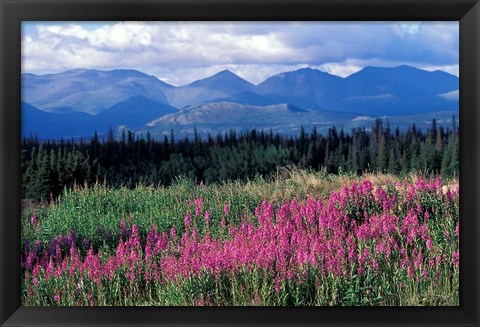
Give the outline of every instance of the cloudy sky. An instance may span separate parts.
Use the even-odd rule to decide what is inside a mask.
[[[259,83],[275,73],[294,70],[304,67],[312,67],[340,76],[347,76],[368,65],[388,67],[406,64],[429,70],[441,69],[458,76],[459,64],[459,22],[233,22],[24,22],[22,26],[22,72],[41,74],[59,72],[79,68],[87,68],[104,70],[119,69],[137,69],[174,85],[183,85],[198,79],[204,78],[224,69],[228,69],[253,83]]]

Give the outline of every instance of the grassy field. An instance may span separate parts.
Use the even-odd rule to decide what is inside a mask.
[[[220,185],[196,185],[182,178],[169,187],[140,186],[134,189],[112,189],[100,184],[68,189],[55,201],[50,204],[24,208],[22,212],[22,305],[212,305],[459,305],[458,238],[459,208],[458,181],[412,175],[402,179],[389,175],[336,176],[304,171],[285,171],[268,181],[258,178],[247,183],[231,182]]]

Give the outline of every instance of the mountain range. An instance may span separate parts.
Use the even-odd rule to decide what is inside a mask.
[[[459,78],[442,71],[427,71],[404,65],[391,68],[367,67],[345,78],[310,68],[277,74],[256,85],[249,82],[227,70],[222,71],[210,77],[177,87],[164,82],[155,77],[133,70],[119,70],[105,71],[81,69],[46,75],[22,74],[22,136],[36,135],[41,139],[89,137],[96,131],[100,134],[106,133],[110,126],[118,131],[124,128],[140,133],[150,132],[154,137],[169,134],[171,129],[183,135],[191,134],[195,128],[202,133],[215,133],[236,129],[265,128],[284,133],[293,133],[302,125],[308,127],[315,126],[327,128],[332,125],[351,127],[368,127],[374,117],[389,117],[392,124],[404,124],[414,116],[426,124],[432,118],[458,116],[459,103],[458,98]]]

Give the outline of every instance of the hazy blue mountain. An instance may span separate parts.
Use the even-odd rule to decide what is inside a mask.
[[[344,99],[337,103],[336,109],[346,112],[358,112],[369,115],[412,115],[416,114],[443,111],[458,111],[458,100],[449,101],[441,96],[434,96],[422,98],[407,99],[403,99],[397,96],[390,94],[385,95],[352,97]]]
[[[118,126],[120,125],[135,128],[142,126],[152,120],[165,115],[179,111],[175,108],[142,96],[133,96],[124,101],[118,103],[96,115],[95,118],[97,124],[102,123],[107,126],[110,124],[113,126]]]
[[[431,72],[409,66],[404,65],[391,68],[374,67],[368,66],[358,72],[351,75],[345,79],[345,84],[349,97],[356,96],[374,96],[391,94],[401,99],[416,99],[435,96],[444,93],[459,89],[459,81],[457,77],[442,71],[435,71]]]
[[[295,132],[302,125],[308,125],[315,124],[321,126],[331,125],[331,121],[344,121],[352,119],[356,116],[350,113],[323,112],[306,110],[290,104],[282,104],[263,106],[244,105],[230,102],[217,102],[213,103],[208,103],[182,110],[177,113],[166,115],[155,120],[147,124],[145,128],[136,130],[139,133],[145,133],[148,131],[154,136],[158,137],[169,134],[172,128],[176,134],[183,135],[193,135],[195,127],[198,133],[205,136],[209,133],[214,134],[226,132],[232,129],[239,131],[255,128],[290,134]]]
[[[366,114],[390,115],[397,114],[407,114],[447,110],[453,110],[458,107],[458,102],[442,95],[459,89],[459,81],[456,76],[440,71],[431,72],[404,65],[392,68],[366,67],[358,72],[346,78],[342,78],[310,68],[275,75],[260,84],[253,90],[256,94],[265,95],[271,100],[291,103],[305,108],[335,110],[350,112],[362,112]],[[248,99],[231,99],[241,103],[247,103]]]
[[[458,94],[459,80],[456,76],[440,71],[431,72],[404,65],[392,68],[366,67],[360,71],[345,78],[345,88],[346,92],[342,100],[338,101],[335,106],[338,110],[362,112],[366,114],[389,115],[401,115],[422,113],[439,111],[458,110],[458,98],[444,94]]]
[[[77,69],[55,74],[40,75],[22,74],[22,100],[35,106],[45,111],[54,112],[80,111],[93,114],[98,113],[112,106],[133,96],[141,95],[161,103],[168,104],[164,91],[174,87],[161,81],[156,78],[134,70],[120,70],[104,71],[81,69]]]
[[[190,108],[185,109],[173,114],[166,115],[148,123],[147,126],[153,126],[166,122],[183,124],[184,125],[201,124],[206,122],[218,124],[223,124],[227,122],[241,122],[243,119],[254,120],[260,115],[265,113],[280,114],[294,112],[308,112],[292,105],[286,104],[263,106],[251,106],[228,102],[216,102],[214,103],[209,103]]]
[[[173,106],[179,108],[183,108],[187,106],[193,106],[199,104],[204,103],[213,99],[227,97],[232,94],[252,89],[254,85],[227,70],[222,71],[205,79],[198,80],[187,85],[167,90],[166,93],[169,103]]]
[[[193,136],[196,131],[200,136],[205,137],[209,134],[213,135],[227,133],[231,130],[247,132],[254,128],[261,130],[270,131],[289,135],[298,134],[302,127],[311,132],[314,125],[319,133],[325,133],[333,125],[339,129],[343,128],[346,132],[354,128],[364,128],[369,129],[378,116],[358,115],[359,114],[334,111],[312,110],[306,110],[292,105],[284,104],[265,106],[254,106],[225,102],[203,104],[182,110],[177,113],[166,115],[149,123],[144,127],[136,130],[137,135],[149,133],[154,137],[162,138],[173,130],[177,137]],[[436,117],[438,126],[451,127],[451,116],[458,116],[456,111],[442,111],[430,113],[421,113],[413,115],[395,115],[391,116],[383,115],[379,117],[389,120],[393,128],[399,127],[403,130],[411,127],[412,123],[416,124],[417,128],[424,130],[431,127],[431,119]]]
[[[227,97],[213,99],[209,102],[232,102],[246,105],[263,106],[271,105],[276,104],[286,103],[286,101],[282,101],[282,97],[277,95],[262,95],[255,93],[251,91],[244,91],[235,93]]]
[[[87,138],[91,137],[96,130],[99,135],[107,133],[110,127],[118,130],[119,127],[124,127],[130,129],[140,128],[152,120],[167,114],[173,113],[178,111],[177,109],[141,96],[134,96],[111,107],[96,115],[92,115],[81,112],[77,112],[55,113],[43,111],[27,103],[22,102],[22,136],[37,135],[40,139],[74,138],[82,137]]]
[[[268,95],[271,99],[274,95],[285,102],[292,103],[296,105],[308,108],[322,108],[327,109],[328,105],[340,98],[343,91],[343,84],[344,80],[340,77],[333,75],[315,69],[307,68],[303,68],[292,72],[288,72],[275,75],[269,78],[255,87],[254,92],[261,95]]]
[[[206,133],[231,129],[266,128],[289,133],[298,129],[300,125],[317,125],[327,129],[329,125],[362,127],[369,126],[364,119],[353,120],[357,117],[375,117],[390,116],[393,124],[395,115],[404,126],[412,115],[420,115],[426,122],[438,112],[458,115],[459,78],[441,71],[430,72],[407,66],[389,68],[367,67],[344,79],[315,69],[306,68],[274,75],[257,85],[251,84],[228,70],[222,71],[212,76],[181,87],[174,87],[155,78],[133,70],[102,71],[79,69],[57,74],[39,75],[23,74],[23,101],[31,104],[22,106],[26,135],[33,130],[39,135],[51,135],[67,137],[82,135],[89,136],[96,130],[100,133],[107,131],[110,125],[115,128],[122,126],[139,131],[150,130],[161,136],[173,129],[185,134],[193,132],[193,126]],[[84,113],[96,113],[91,116]]]
[[[28,137],[35,134],[40,140],[51,139],[87,137],[91,137],[96,129],[93,123],[93,116],[82,112],[58,113],[51,113],[43,111],[27,103],[22,102],[21,114],[22,124],[22,137]]]
[[[57,74],[40,75],[22,74],[23,88],[23,100],[45,111],[54,112],[64,112],[81,111],[89,113],[98,113],[133,96],[142,96],[158,102],[178,108],[192,107],[207,102],[223,101],[240,103],[247,105],[267,105],[285,103],[290,103],[303,108],[356,112],[363,111],[367,114],[402,114],[453,109],[458,100],[441,96],[459,90],[459,81],[456,76],[440,71],[430,72],[407,66],[401,66],[392,68],[368,67],[344,79],[315,69],[306,68],[274,75],[258,85],[254,85],[227,70],[222,71],[212,76],[181,87],[174,87],[155,78],[133,70],[123,70],[103,71],[79,69]]]

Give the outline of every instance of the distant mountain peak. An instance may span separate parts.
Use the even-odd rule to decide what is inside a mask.
[[[369,66],[371,65],[366,66],[362,69],[357,72],[362,72],[381,71],[425,71],[416,67],[404,64],[401,64],[403,65],[389,67],[373,66]]]
[[[353,76],[367,74],[398,74],[404,74],[402,75],[409,74],[415,74],[411,77],[421,74],[424,75],[433,74],[431,73],[439,74],[450,75],[455,78],[456,76],[444,71],[440,70],[431,71],[404,64],[398,66],[390,67],[370,66],[366,66],[362,69],[352,74],[348,77]]]
[[[121,69],[105,70],[91,69],[79,68],[77,69],[73,69],[65,71],[58,74],[65,76],[75,76],[80,75],[85,77],[92,76],[100,76],[118,78],[127,78],[131,77],[136,78],[153,78],[157,79],[155,76],[146,74],[140,71],[133,69]]]
[[[190,84],[191,85],[207,82],[212,81],[225,81],[223,80],[232,81],[239,81],[250,84],[252,84],[239,76],[227,69],[225,69],[209,77],[199,80],[196,81]]]
[[[400,71],[405,72],[424,72],[425,70],[420,69],[416,67],[404,64],[403,65],[395,66],[396,67],[391,67],[392,70]],[[427,72],[429,72],[428,70]]]
[[[136,70],[128,69],[122,69],[106,71],[91,69],[73,69],[61,73],[41,75],[22,75],[23,100],[45,111],[57,112],[61,108],[69,107],[73,111],[81,111],[92,114],[96,114],[132,96],[141,95],[163,103],[169,104],[164,92],[174,87],[152,76],[148,75]]]
[[[209,77],[199,80],[195,81],[189,84],[184,87],[212,87],[216,88],[220,90],[233,88],[242,91],[253,87],[253,84],[252,84],[229,70],[223,70]]]
[[[274,75],[269,78],[288,78],[300,76],[302,77],[313,78],[319,77],[324,78],[328,78],[341,79],[341,77],[313,68],[309,67],[304,67],[306,68],[302,68],[292,71],[285,72]]]
[[[231,76],[240,77],[231,71],[227,69],[223,69],[225,70],[222,70],[212,76],[212,77],[215,76]]]
[[[321,71],[320,70],[309,67],[303,67],[305,68],[301,68],[293,72],[307,72],[305,73],[315,72],[326,73]]]

